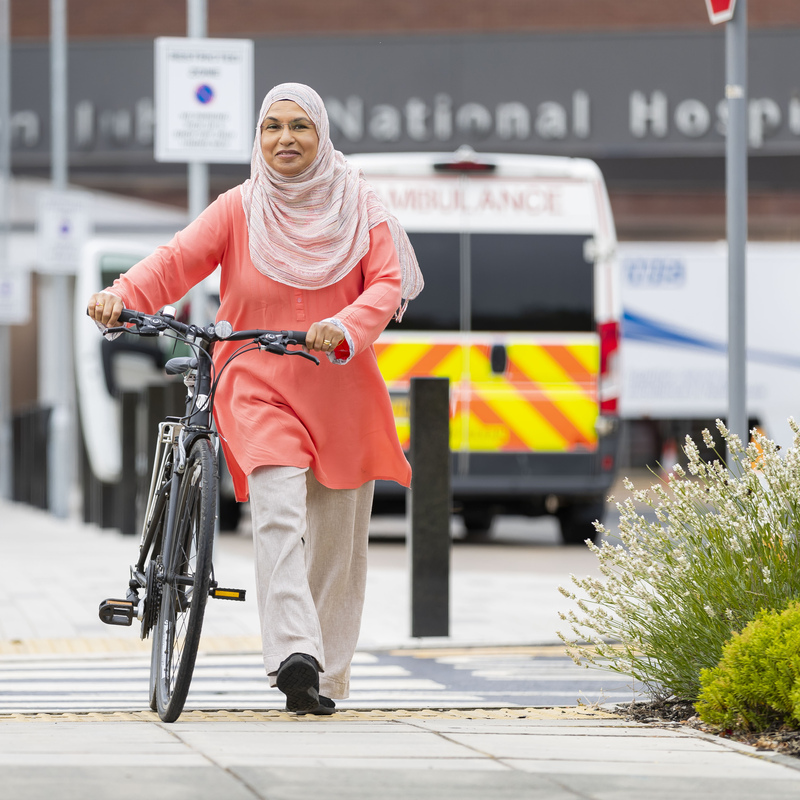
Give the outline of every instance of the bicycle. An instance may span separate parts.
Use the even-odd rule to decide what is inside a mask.
[[[125,309],[118,320],[124,325],[106,330],[105,335],[167,336],[189,344],[195,355],[171,358],[164,367],[169,375],[183,375],[187,390],[185,416],[169,417],[159,424],[155,455],[137,560],[131,567],[126,600],[107,599],[100,603],[99,618],[106,624],[132,626],[134,618],[141,622],[141,639],[147,639],[154,630],[151,660],[149,694],[150,706],[165,723],[177,720],[183,710],[194,670],[207,598],[245,601],[245,591],[220,587],[215,579],[212,562],[217,496],[218,473],[217,466],[218,437],[212,423],[213,402],[220,378],[231,360],[244,353],[260,350],[279,355],[298,355],[319,364],[318,358],[303,350],[289,349],[291,345],[305,345],[305,332],[292,331],[248,330],[236,331],[225,321],[203,327],[186,324],[175,319],[175,309],[169,306],[154,315]],[[215,341],[244,341],[217,371],[211,357]]]

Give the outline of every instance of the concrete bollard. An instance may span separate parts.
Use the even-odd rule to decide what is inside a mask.
[[[409,527],[408,543],[411,583],[411,636],[449,636],[449,584],[451,539],[450,532],[451,501],[449,431],[449,380],[445,378],[412,378],[410,392],[410,458],[413,471],[412,486],[407,498],[407,516]]]

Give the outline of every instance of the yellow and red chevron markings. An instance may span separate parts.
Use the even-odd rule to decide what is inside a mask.
[[[596,446],[595,422],[598,415],[597,387],[599,366],[599,344],[593,335],[579,335],[573,340],[568,337],[531,339],[511,335],[503,338],[508,359],[502,375],[492,372],[490,356],[492,346],[499,343],[498,338],[438,341],[431,342],[385,335],[375,346],[379,367],[392,396],[399,438],[404,446],[408,446],[409,434],[407,394],[411,377],[448,377],[451,384],[451,449],[465,451],[550,452],[592,451]]]

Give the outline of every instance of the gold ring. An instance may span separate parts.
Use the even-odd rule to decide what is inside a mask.
[[[327,345],[329,346],[333,343],[329,340],[323,340],[323,345]]]
[[[96,305],[96,307],[103,307],[103,303],[97,302]]]

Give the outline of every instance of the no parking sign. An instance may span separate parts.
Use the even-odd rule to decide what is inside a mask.
[[[155,95],[156,117],[155,160],[165,162],[245,163],[250,161],[253,137],[253,44],[252,40],[160,37],[155,40]]]

